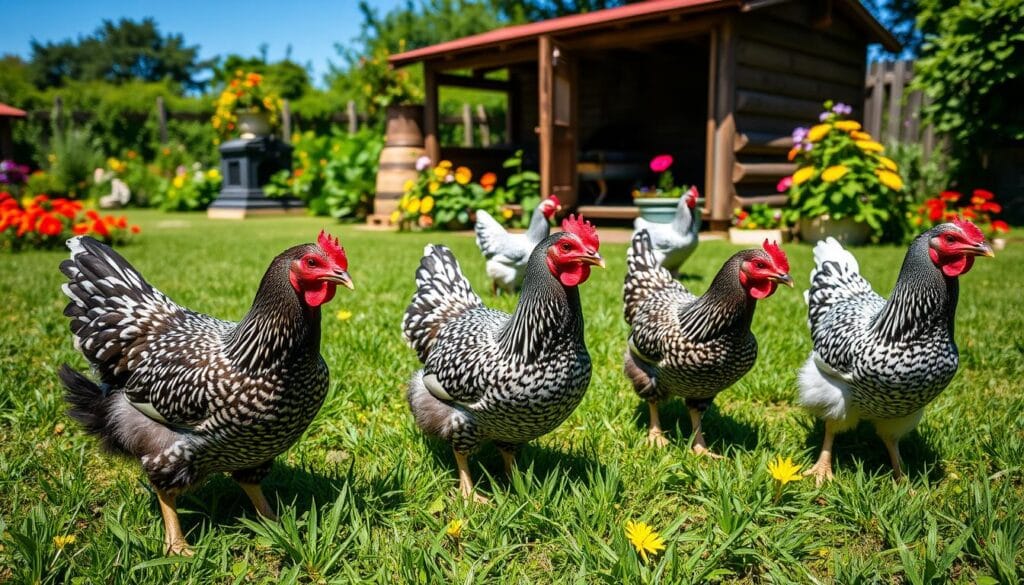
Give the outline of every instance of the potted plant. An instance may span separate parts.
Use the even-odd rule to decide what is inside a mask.
[[[670,168],[674,161],[672,156],[668,154],[661,154],[653,157],[649,164],[650,169],[659,176],[656,186],[649,187],[645,186],[635,189],[632,193],[634,203],[638,208],[641,217],[653,223],[670,223],[673,219],[681,196],[690,187],[683,185],[676,186]],[[698,198],[698,209],[702,200]]]
[[[739,207],[735,209],[729,233],[730,242],[734,244],[749,245],[759,245],[766,240],[784,242],[789,240],[789,231],[785,223],[784,215],[781,209],[771,207],[765,204],[753,204],[748,212]]]
[[[496,175],[489,172],[482,175],[478,182],[474,182],[472,170],[464,166],[455,167],[450,160],[442,160],[434,167],[428,158],[416,177],[407,181],[397,209],[390,215],[390,224],[398,226],[399,230],[460,229],[468,227],[476,210],[484,209],[493,216],[507,221],[512,216],[500,214],[504,200],[501,191],[495,191]]]
[[[855,244],[884,239],[899,241],[904,237],[906,200],[903,195],[903,182],[894,161],[884,156],[884,147],[863,130],[858,122],[845,118],[853,111],[848,105],[828,101],[820,118],[820,123],[810,128],[797,128],[793,133],[794,145],[787,157],[798,164],[792,176],[784,179],[788,187],[790,202],[789,218],[797,223],[801,239],[813,242],[832,236],[844,244]]]
[[[1009,225],[1004,221],[991,217],[1002,212],[1002,206],[995,201],[995,195],[990,191],[983,189],[974,189],[969,197],[957,191],[947,190],[932,198],[925,200],[917,209],[916,214],[911,215],[910,222],[917,230],[929,229],[940,223],[952,221],[960,217],[970,220],[982,230],[991,242],[994,249],[999,250],[1005,248],[1005,239],[998,236],[1009,232]]]
[[[269,135],[278,122],[278,114],[281,108],[281,101],[278,96],[267,89],[260,74],[238,70],[217,99],[215,112],[211,122],[221,139],[228,139],[237,135],[242,138],[248,139]]]

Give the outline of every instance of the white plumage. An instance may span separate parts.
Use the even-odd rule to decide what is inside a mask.
[[[669,223],[654,223],[639,217],[634,220],[634,236],[642,230],[648,231],[655,256],[659,264],[673,273],[677,272],[681,266],[695,250],[698,244],[698,234],[701,223],[701,216],[695,205],[699,195],[696,187],[691,187],[680,199],[673,221]]]
[[[550,228],[549,219],[561,209],[558,198],[553,194],[540,202],[533,212],[529,226],[524,233],[510,233],[488,213],[482,210],[477,210],[475,228],[477,244],[486,259],[486,271],[492,282],[492,291],[496,293],[501,290],[511,293],[521,288],[526,266],[534,247],[549,235]]]

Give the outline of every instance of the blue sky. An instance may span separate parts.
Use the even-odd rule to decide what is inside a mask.
[[[301,64],[311,64],[315,82],[319,85],[328,68],[328,61],[341,62],[334,47],[335,43],[349,44],[358,34],[361,21],[357,0],[248,0],[211,1],[185,0],[180,1],[130,0],[0,0],[0,11],[4,15],[3,32],[0,36],[0,54],[12,54],[29,57],[31,39],[42,42],[57,41],[91,34],[105,20],[154,18],[163,34],[180,32],[188,45],[200,45],[202,58],[233,53],[249,56],[259,56],[260,44],[267,43],[269,60],[284,58],[288,45],[292,47],[292,59]],[[404,0],[378,0],[370,2],[383,14]]]

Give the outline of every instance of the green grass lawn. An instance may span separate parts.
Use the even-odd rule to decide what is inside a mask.
[[[333,379],[325,405],[305,436],[279,460],[264,487],[281,512],[280,524],[262,524],[237,484],[218,476],[178,500],[183,526],[197,553],[193,558],[165,558],[161,551],[163,530],[156,499],[135,462],[103,455],[66,415],[55,371],[62,362],[86,366],[71,344],[57,266],[67,253],[62,250],[0,255],[0,581],[62,583],[600,582],[604,583],[661,582],[1014,583],[1024,580],[1024,383],[1024,314],[1021,310],[1024,245],[1013,243],[994,260],[982,258],[962,280],[957,332],[962,367],[950,386],[930,405],[920,426],[902,444],[910,481],[894,484],[884,448],[868,425],[836,439],[836,480],[819,490],[807,479],[786,485],[780,496],[766,469],[767,460],[790,455],[804,468],[816,458],[823,427],[796,405],[796,373],[810,349],[803,294],[811,264],[810,246],[787,245],[797,290],[783,289],[760,304],[752,325],[762,349],[756,368],[719,398],[705,419],[707,439],[724,460],[696,458],[688,451],[689,423],[681,402],[671,402],[661,410],[673,444],[661,451],[646,447],[646,411],[620,370],[626,332],[621,307],[625,244],[602,246],[609,265],[581,287],[587,342],[595,367],[590,389],[578,410],[558,430],[523,448],[515,476],[505,479],[497,451],[488,445],[472,461],[481,489],[493,498],[490,506],[467,504],[457,497],[454,461],[447,447],[422,438],[403,399],[406,380],[419,364],[400,337],[399,320],[414,288],[413,273],[425,242],[449,244],[478,292],[488,291],[482,260],[471,237],[449,234],[397,234],[333,226],[347,250],[356,291],[341,290],[324,311],[322,350]],[[232,320],[245,314],[269,260],[290,245],[314,240],[325,220],[303,217],[213,223],[200,216],[133,211],[128,215],[144,227],[141,238],[120,250],[152,284],[189,308]],[[889,294],[905,249],[875,247],[854,250],[865,275],[881,293]],[[736,246],[706,241],[686,265],[687,285],[699,294]],[[628,520],[645,521],[663,536],[667,549],[645,564],[623,535]],[[515,299],[484,297],[493,306],[510,310]],[[453,519],[463,522],[459,538],[446,534]],[[59,549],[55,536],[75,537]]]

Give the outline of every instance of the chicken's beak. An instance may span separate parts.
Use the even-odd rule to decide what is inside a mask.
[[[351,290],[355,289],[354,284],[349,274],[343,270],[337,270],[332,273],[320,277],[320,280],[340,284]]]
[[[604,259],[596,252],[586,255],[580,257],[580,262],[584,264],[597,266],[601,268],[605,268],[606,267]]]
[[[995,257],[994,251],[990,245],[986,242],[982,242],[964,251],[970,254],[978,256]]]
[[[792,288],[794,287],[794,282],[791,276],[788,274],[782,273],[784,274],[775,275],[769,279],[778,283],[784,284]]]

